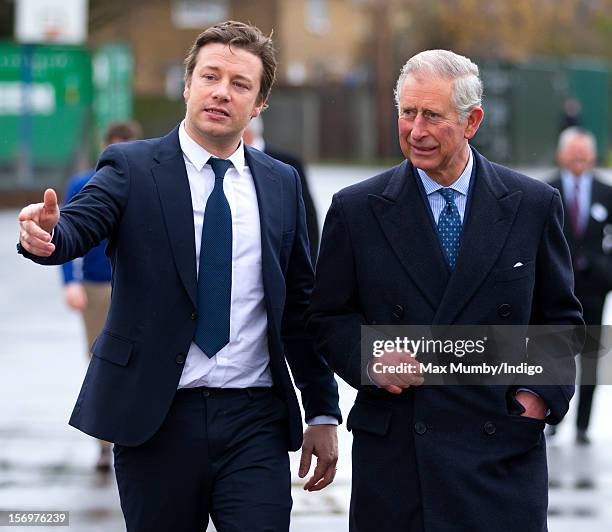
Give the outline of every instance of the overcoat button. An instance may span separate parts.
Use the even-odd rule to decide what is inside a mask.
[[[510,316],[512,311],[512,308],[510,304],[504,303],[498,307],[498,312],[499,316],[505,318]]]
[[[496,427],[495,424],[489,421],[484,424],[484,432],[489,435],[493,435],[496,431]]]

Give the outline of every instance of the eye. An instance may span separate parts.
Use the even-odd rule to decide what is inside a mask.
[[[416,110],[412,109],[405,109],[402,111],[402,115],[406,118],[412,119],[413,118],[416,116]]]
[[[204,79],[209,80],[214,80],[214,75],[209,73],[205,73],[200,76]]]
[[[244,82],[240,81],[234,81],[233,85],[240,89],[247,90],[249,89],[249,85]]]

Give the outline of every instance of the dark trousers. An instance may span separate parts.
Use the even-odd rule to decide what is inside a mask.
[[[148,441],[137,447],[115,446],[115,467],[121,503],[128,532],[204,532],[210,516],[218,532],[288,532],[291,506],[290,477],[286,423],[287,412],[285,403],[268,388],[237,390],[198,388],[178,391],[167,417],[158,432]]]
[[[598,360],[600,355],[601,326],[588,326],[583,350],[580,356],[580,372],[578,392],[578,402],[576,424],[577,429],[586,431],[589,425],[592,407],[593,398],[596,385]]]

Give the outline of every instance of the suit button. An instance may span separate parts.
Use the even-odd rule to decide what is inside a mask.
[[[489,421],[485,423],[483,428],[485,433],[489,435],[493,435],[496,431],[496,427],[495,424]]]
[[[185,363],[185,358],[184,354],[180,353],[176,356],[175,360],[178,365],[181,365]]]
[[[415,432],[420,435],[424,434],[427,430],[426,424],[423,422],[419,421],[415,423],[414,428]]]
[[[398,319],[402,318],[404,314],[404,307],[398,304],[393,307],[393,314],[394,318]]]
[[[198,316],[196,312],[192,312],[190,317],[192,318],[190,319],[196,321]]]
[[[202,396],[205,397],[209,397],[210,395],[210,391],[208,390],[202,390]]]
[[[512,311],[512,309],[511,305],[507,304],[503,304],[498,307],[498,315],[501,317],[505,318],[510,316]]]

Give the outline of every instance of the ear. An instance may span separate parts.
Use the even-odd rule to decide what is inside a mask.
[[[469,140],[475,135],[482,121],[484,116],[484,110],[480,107],[476,107],[471,110],[466,122],[464,137]]]
[[[251,114],[251,119],[255,118],[261,114],[262,110],[266,108],[266,101],[263,101],[255,106]]]
[[[185,84],[183,94],[184,99],[186,102],[189,98],[190,94],[190,85],[191,79],[188,79],[186,83]]]

